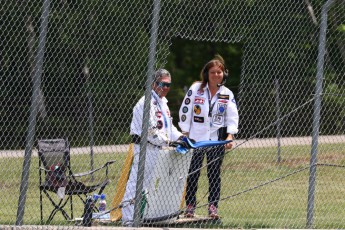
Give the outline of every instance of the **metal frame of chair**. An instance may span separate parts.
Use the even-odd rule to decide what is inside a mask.
[[[86,199],[89,194],[96,192],[97,194],[101,194],[109,182],[108,174],[109,172],[109,165],[116,161],[109,161],[99,168],[85,172],[74,174],[71,168],[70,151],[70,146],[68,140],[64,139],[48,139],[44,140],[39,140],[37,145],[39,160],[39,178],[40,200],[40,206],[41,222],[43,222],[43,193],[45,194],[53,206],[54,207],[47,220],[47,223],[51,222],[56,213],[60,211],[66,220],[73,220],[73,196],[76,195],[85,204]],[[87,185],[77,179],[87,176],[92,176],[92,174],[102,169],[105,169],[105,179],[97,184]],[[61,197],[58,202],[51,198],[52,193],[60,194]],[[65,209],[65,205],[70,201],[70,213],[69,215]],[[61,191],[64,195],[61,196]]]

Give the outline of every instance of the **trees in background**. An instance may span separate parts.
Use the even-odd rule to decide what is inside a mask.
[[[241,131],[238,137],[247,137],[259,132],[277,119],[277,108],[281,116],[293,111],[312,97],[314,91],[320,12],[323,1],[310,2],[314,9],[316,25],[312,18],[305,2],[291,3],[283,0],[247,1],[231,0],[219,5],[212,4],[204,8],[205,3],[192,1],[162,1],[157,49],[157,67],[166,67],[173,75],[173,85],[169,100],[175,124],[178,120],[177,113],[186,89],[193,81],[198,80],[201,68],[216,52],[223,56],[230,71],[230,77],[226,85],[235,92],[241,116]],[[92,125],[96,144],[127,143],[130,118],[133,105],[144,93],[150,36],[152,1],[139,0],[127,2],[111,1],[68,1],[62,0],[51,2],[48,32],[41,91],[42,101],[36,135],[41,138],[68,137],[76,145],[88,143],[90,129]],[[39,32],[42,1],[5,1],[0,9],[1,24],[0,39],[1,88],[0,93],[0,149],[22,148],[25,143],[32,87],[31,82]],[[339,108],[343,107],[345,51],[344,6],[343,1],[337,0],[330,12],[325,78],[325,91],[322,113],[323,117],[321,131],[326,134],[344,133],[344,108],[339,114]],[[312,102],[281,121],[283,135],[309,135],[311,130]],[[276,128],[261,132],[259,137],[275,136]],[[281,101],[277,105],[277,95]]]

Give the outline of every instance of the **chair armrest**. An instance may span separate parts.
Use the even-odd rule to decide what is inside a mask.
[[[103,167],[106,167],[110,165],[111,164],[115,163],[117,161],[113,160],[111,161],[109,161],[104,164]]]
[[[114,163],[116,161],[114,160],[106,162],[103,166],[102,166],[96,169],[85,172],[77,173],[70,176],[76,177],[80,177],[88,175],[98,171],[104,168],[107,168],[106,171],[106,175],[108,175],[108,168],[109,165]]]
[[[39,167],[38,169],[46,172],[52,172],[54,170],[50,170],[43,167]]]

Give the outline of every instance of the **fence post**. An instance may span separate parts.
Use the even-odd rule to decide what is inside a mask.
[[[22,172],[22,176],[20,188],[20,194],[18,202],[17,214],[16,225],[22,225],[23,223],[24,211],[26,199],[26,195],[28,186],[29,172],[33,145],[35,136],[37,111],[40,101],[40,90],[42,70],[43,62],[44,58],[45,44],[47,32],[49,11],[50,5],[50,0],[44,0],[43,5],[39,38],[38,48],[35,67],[35,73],[33,79],[33,90],[32,94],[30,111],[26,143],[24,159]]]
[[[324,56],[325,56],[326,48],[327,18],[327,14],[330,7],[334,0],[329,0],[322,6],[320,29],[319,46],[318,50],[316,82],[314,101],[313,125],[312,132],[312,145],[310,163],[310,170],[309,181],[308,196],[307,219],[306,228],[313,228],[314,203],[315,193],[316,171],[318,144],[319,129],[320,123],[321,102],[323,78]]]
[[[83,69],[83,73],[85,77],[85,82],[87,94],[87,102],[88,124],[89,136],[90,156],[90,170],[93,170],[94,168],[94,153],[93,149],[94,143],[94,131],[93,127],[94,127],[93,107],[92,98],[92,94],[90,84],[90,70],[86,63]],[[91,179],[93,182],[94,178],[94,173],[92,173],[91,175]]]
[[[153,16],[150,37],[149,55],[146,85],[145,94],[144,111],[143,116],[143,124],[141,136],[140,149],[138,169],[138,173],[136,187],[135,203],[134,210],[133,227],[140,227],[141,221],[141,208],[143,184],[145,164],[146,153],[147,141],[149,122],[144,122],[149,120],[150,113],[151,91],[152,77],[154,72],[155,56],[156,51],[158,30],[159,18],[160,4],[160,0],[154,0]]]
[[[281,115],[280,108],[281,107],[280,102],[280,85],[279,80],[277,77],[275,80],[275,93],[276,111],[276,118],[277,122],[276,127],[277,147],[277,163],[280,163],[281,161],[281,117],[280,119]]]

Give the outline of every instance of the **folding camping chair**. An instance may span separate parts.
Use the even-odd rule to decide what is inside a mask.
[[[91,193],[101,194],[109,182],[108,175],[108,166],[115,161],[107,161],[102,167],[86,172],[75,174],[72,171],[70,163],[70,147],[68,141],[64,139],[47,139],[47,140],[38,140],[39,171],[40,206],[41,218],[41,222],[43,222],[43,193],[45,194],[53,206],[53,208],[47,220],[47,224],[53,219],[56,213],[60,211],[66,220],[73,220],[73,204],[72,197],[76,196],[80,198],[84,206],[87,196]],[[100,182],[91,185],[81,182],[84,177],[92,177],[93,174],[101,169],[105,169],[105,174]],[[70,202],[70,214],[64,209],[69,200]],[[58,198],[53,199],[52,196],[54,193],[58,195]]]

